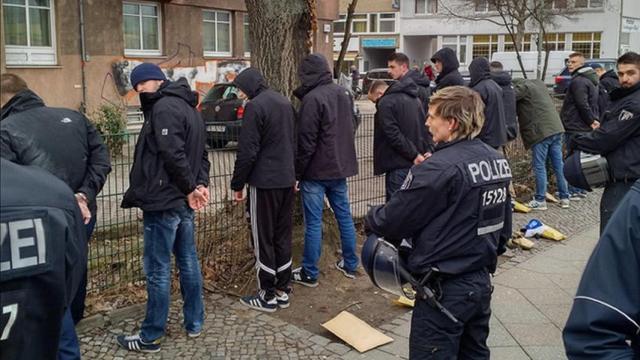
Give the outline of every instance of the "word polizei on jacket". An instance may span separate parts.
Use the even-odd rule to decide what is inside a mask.
[[[485,181],[490,181],[504,179],[510,179],[512,175],[507,159],[495,159],[490,162],[486,161],[480,161],[476,163],[471,163],[467,164],[470,173],[473,181],[476,185],[478,182],[478,175]]]

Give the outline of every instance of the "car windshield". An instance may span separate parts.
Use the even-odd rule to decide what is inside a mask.
[[[203,103],[216,101],[222,99],[238,99],[237,93],[237,89],[234,85],[230,84],[217,84],[207,93],[202,101]]]

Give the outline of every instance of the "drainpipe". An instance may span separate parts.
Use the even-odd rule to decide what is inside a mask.
[[[85,113],[87,109],[87,91],[85,69],[85,64],[87,60],[85,42],[84,17],[83,0],[78,0],[79,16],[80,38],[81,65],[82,97],[82,101],[80,107],[80,112]]]

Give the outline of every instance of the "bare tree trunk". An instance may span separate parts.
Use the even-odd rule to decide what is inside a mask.
[[[250,22],[249,33],[251,43],[257,45],[252,48],[252,65],[260,69],[270,86],[291,99],[293,91],[299,82],[297,72],[300,62],[305,55],[309,54],[313,32],[316,27],[315,20],[316,9],[314,0],[245,0]]]
[[[352,0],[348,8],[346,18],[345,28],[344,33],[344,37],[341,46],[341,50],[338,57],[337,61],[334,67],[334,78],[339,78],[340,72],[342,65],[351,37],[351,26],[355,10],[358,0]]]

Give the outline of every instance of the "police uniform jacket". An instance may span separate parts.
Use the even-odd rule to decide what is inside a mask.
[[[485,269],[494,272],[498,255],[505,251],[505,244],[511,233],[511,209],[508,185],[511,178],[511,170],[504,156],[478,139],[456,141],[438,145],[432,157],[412,168],[400,191],[395,193],[386,205],[372,208],[366,217],[366,225],[369,231],[384,237],[395,244],[402,239],[412,239],[413,249],[408,258],[408,269],[415,274],[423,273],[433,266],[447,274],[460,274]]]
[[[0,324],[0,356],[3,360],[26,359],[56,359],[62,319],[65,310],[70,304],[79,285],[87,259],[87,245],[86,232],[78,206],[71,190],[62,180],[40,168],[22,166],[0,158],[0,202],[1,234],[0,249],[0,306],[2,313]]]
[[[632,182],[640,177],[640,82],[631,88],[618,88],[613,90],[611,94],[612,103],[608,111],[604,114],[605,120],[599,128],[589,133],[577,135],[571,142],[570,147],[590,153],[600,154],[606,157],[612,177],[616,181]]]
[[[640,359],[640,180],[632,187],[613,214],[588,262],[579,285],[570,315],[563,333],[564,342],[568,358],[585,360],[608,359]]]

